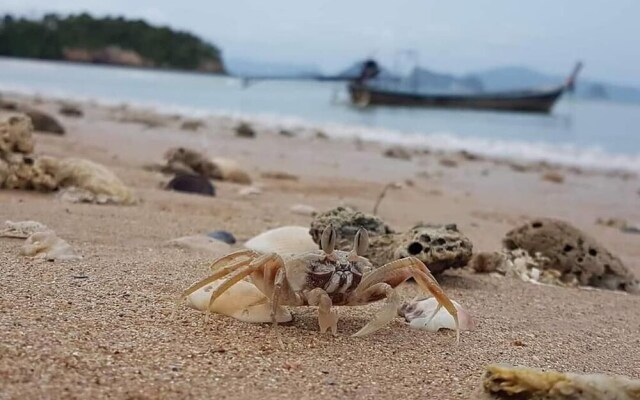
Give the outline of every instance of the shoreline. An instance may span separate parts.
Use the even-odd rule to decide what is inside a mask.
[[[145,112],[201,119],[218,119],[257,124],[268,130],[292,130],[310,136],[322,132],[334,140],[370,142],[382,146],[411,148],[418,151],[432,151],[450,155],[465,153],[493,161],[498,164],[514,165],[514,169],[535,169],[539,167],[582,173],[627,176],[637,176],[640,172],[640,155],[634,156],[608,153],[597,148],[578,149],[561,145],[545,143],[506,141],[495,139],[470,138],[460,137],[447,133],[412,133],[383,128],[372,128],[367,126],[336,123],[319,123],[294,116],[285,116],[266,113],[257,114],[222,110],[218,111],[162,103],[101,98],[77,95],[62,92],[49,94],[39,92],[35,90],[10,90],[0,90],[0,99],[3,94],[14,98],[27,100],[42,99],[46,101],[86,103],[102,108],[124,107]],[[594,165],[594,160],[601,160]]]

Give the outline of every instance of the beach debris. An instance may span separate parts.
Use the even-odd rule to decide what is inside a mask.
[[[32,133],[33,127],[28,117],[21,115],[13,115],[0,122],[0,188],[44,191],[45,192],[75,188],[83,191],[83,200],[98,203],[133,204],[137,201],[131,192],[113,172],[101,165],[88,160],[73,158],[58,158],[33,155],[34,146]]]
[[[256,133],[252,126],[248,123],[244,122],[239,123],[235,128],[235,133],[236,137],[247,138],[254,138],[256,137]]]
[[[248,185],[252,183],[251,177],[240,165],[237,161],[231,159],[223,158],[216,158],[212,159],[212,164],[216,165],[221,174],[221,180],[246,185]]]
[[[631,224],[627,221],[623,219],[619,218],[599,218],[596,220],[596,224],[610,227],[619,229],[621,232],[625,233],[640,234],[640,225]]]
[[[455,330],[456,324],[454,319],[438,302],[433,296],[425,299],[415,299],[409,302],[404,303],[398,310],[398,314],[405,319],[411,328],[426,330],[430,332],[436,332],[441,329]],[[475,328],[475,322],[468,311],[455,301],[451,300],[457,311],[460,332],[461,331],[471,330]]]
[[[142,125],[149,129],[167,126],[175,119],[172,116],[161,114],[151,110],[133,110],[126,108],[119,109],[115,118],[118,122],[138,124]]]
[[[214,239],[221,241],[230,245],[232,245],[236,243],[236,239],[233,234],[227,231],[221,230],[216,230],[218,231],[214,231],[207,233],[207,237],[208,236]]]
[[[197,131],[205,127],[206,125],[204,121],[197,119],[186,119],[181,123],[180,128],[180,129],[188,131]]]
[[[288,172],[274,171],[267,171],[262,173],[261,172],[261,177],[267,179],[281,180],[298,181],[299,177],[293,174],[287,173]]]
[[[243,322],[252,323],[268,323],[272,322],[271,313],[272,307],[269,300],[256,286],[249,282],[245,281],[240,281],[221,294],[213,303],[209,303],[212,293],[225,281],[221,279],[200,288],[188,295],[186,299],[189,306],[200,311],[206,312],[207,311],[231,317]],[[283,323],[290,322],[293,318],[290,312],[280,305],[276,309],[276,319],[278,323]]]
[[[285,306],[318,305],[318,325],[322,334],[330,330],[333,335],[337,334],[338,313],[330,307],[363,305],[386,298],[387,302],[375,318],[353,335],[364,336],[374,333],[389,324],[397,315],[402,299],[394,289],[412,276],[424,292],[432,294],[445,309],[452,314],[455,321],[456,341],[460,340],[457,319],[457,310],[425,265],[415,258],[406,258],[381,267],[373,272],[370,260],[362,257],[368,244],[366,229],[361,229],[356,233],[351,251],[335,250],[337,232],[329,226],[322,234],[321,248],[313,251],[288,255],[266,254],[251,250],[241,250],[219,258],[211,265],[212,275],[194,284],[183,292],[180,298],[184,300],[203,287],[223,278],[221,285],[211,292],[208,305],[212,304],[233,285],[247,278],[264,294],[269,297],[273,307]],[[210,307],[205,307],[206,312],[210,312]]]
[[[551,260],[545,268],[560,271],[562,281],[569,282],[575,279],[580,286],[589,286],[612,290],[621,290],[635,293],[640,292],[640,282],[620,260],[594,239],[568,223],[564,221],[550,218],[539,218],[530,221],[508,232],[503,241],[504,247],[508,250],[521,248],[532,254],[539,253]]]
[[[59,109],[59,113],[65,116],[74,118],[78,118],[83,117],[84,114],[82,110],[79,106],[73,104],[67,103],[65,103],[61,105]]]
[[[290,207],[290,211],[295,214],[307,216],[314,216],[318,213],[317,209],[309,205],[301,204],[297,204]]]
[[[175,147],[167,150],[164,155],[166,166],[163,165],[162,172],[167,173],[181,174],[200,175],[206,178],[213,179],[222,179],[223,175],[218,165],[213,162],[207,157],[200,152],[182,147]]]
[[[284,226],[263,232],[247,240],[244,246],[245,248],[264,253],[293,254],[317,250],[319,248],[310,237],[308,228],[297,226]]]
[[[543,370],[531,368],[492,364],[486,367],[483,377],[481,392],[484,399],[503,400],[511,399],[532,400],[640,400],[640,380],[634,380],[628,377],[602,374],[587,374],[567,373],[550,370]]]
[[[427,265],[432,273],[439,273],[450,268],[459,268],[465,266],[472,255],[472,242],[460,232],[455,224],[444,224],[446,225],[420,223],[405,232],[397,233],[378,217],[360,212],[348,207],[338,207],[326,212],[318,214],[311,223],[310,233],[315,243],[319,243],[322,231],[329,225],[333,226],[337,232],[337,248],[343,250],[348,248],[360,226],[368,230],[370,245],[366,255],[375,265],[382,265],[397,259],[408,257],[415,257]]]
[[[542,180],[550,182],[559,184],[564,183],[565,179],[564,175],[556,171],[549,171],[544,173],[541,177]]]
[[[385,197],[389,189],[399,189],[403,186],[397,183],[393,182],[384,186],[384,187],[381,192],[378,196],[375,203],[373,208],[372,213],[375,216],[382,201]]]
[[[53,117],[47,113],[18,103],[6,101],[0,101],[0,109],[16,112],[28,116],[31,121],[34,130],[43,133],[48,133],[61,135],[65,133],[64,127]]]
[[[167,183],[166,189],[181,192],[198,194],[210,196],[215,196],[216,193],[215,188],[211,182],[206,178],[200,175],[191,175],[183,174],[176,176]]]
[[[286,129],[280,129],[279,132],[280,135],[285,137],[292,138],[290,137],[295,137],[296,135],[293,131]]]
[[[448,158],[442,158],[439,160],[439,164],[442,166],[450,168],[454,168],[458,166],[458,162],[456,160]]]
[[[7,220],[5,223],[5,228],[0,231],[0,237],[5,237],[26,239],[33,234],[39,232],[49,231],[50,229],[45,225],[39,222],[30,220],[14,222]]]
[[[258,187],[254,186],[249,186],[251,187],[245,187],[238,190],[238,194],[241,196],[251,196],[258,195],[262,193],[262,189]]]
[[[479,253],[473,256],[469,263],[469,268],[476,273],[492,273],[497,274],[511,278],[516,278],[528,283],[553,285],[565,287],[578,287],[578,281],[573,277],[567,277],[570,279],[563,280],[562,275],[558,270],[547,268],[551,260],[539,253],[529,254],[526,250],[520,249],[515,249],[511,250],[503,250],[499,252],[487,252]]]
[[[329,135],[325,132],[321,130],[317,130],[315,134],[315,138],[321,140],[327,140],[329,139]]]
[[[199,253],[207,254],[217,256],[227,253],[231,249],[230,245],[224,242],[205,235],[193,235],[191,236],[185,236],[170,240],[166,244],[171,247],[174,247],[192,251]]]
[[[81,259],[82,257],[76,253],[70,245],[64,240],[58,237],[54,231],[50,230],[46,231],[39,231],[32,234],[26,238],[25,242],[20,251],[21,255],[49,261],[69,261]]]
[[[466,150],[462,150],[458,152],[458,155],[463,159],[467,161],[482,161],[486,158],[478,154],[470,152]]]
[[[394,146],[394,147],[387,148],[383,153],[384,157],[392,158],[409,161],[412,157],[410,152],[406,149],[403,147],[398,146]]]

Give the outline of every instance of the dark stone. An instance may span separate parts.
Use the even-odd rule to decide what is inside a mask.
[[[221,230],[216,230],[218,231],[214,231],[207,233],[207,236],[225,243],[232,245],[236,243],[236,239],[233,234],[227,231]]]
[[[215,188],[209,180],[199,175],[188,175],[179,175],[173,178],[167,185],[166,189],[181,192],[200,194],[211,196],[215,196]]]

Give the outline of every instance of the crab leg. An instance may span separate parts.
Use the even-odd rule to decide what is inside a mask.
[[[332,301],[328,294],[321,288],[315,288],[307,293],[305,296],[309,305],[314,306],[318,306],[318,321],[321,333],[325,333],[330,328],[333,335],[337,336],[337,329],[338,315],[336,310],[331,311]]]
[[[391,286],[396,287],[410,277],[413,277],[421,288],[431,293],[438,302],[441,305],[451,314],[454,319],[456,327],[456,341],[459,342],[459,334],[457,310],[451,301],[442,289],[428,269],[420,260],[414,257],[409,257],[393,261],[377,269],[364,278],[356,290],[355,296],[360,296],[368,289],[378,283],[385,282]]]
[[[401,304],[401,298],[395,290],[387,283],[382,282],[373,285],[365,290],[355,301],[359,303],[365,304],[372,298],[378,298],[382,296],[386,297],[387,301],[385,305],[376,315],[376,317],[352,336],[364,336],[372,333],[380,329],[390,323],[397,315],[397,311]]]
[[[214,260],[210,266],[210,269],[215,272],[218,269],[226,265],[230,262],[235,260],[240,257],[245,256],[252,259],[259,255],[254,251],[249,249],[244,249],[240,250],[231,253],[227,255]]]

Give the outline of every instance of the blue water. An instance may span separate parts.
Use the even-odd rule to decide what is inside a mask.
[[[95,99],[112,102],[128,102],[215,114],[228,113],[257,118],[278,125],[315,125],[323,127],[327,133],[344,136],[358,136],[376,140],[451,149],[466,149],[488,154],[530,159],[543,159],[570,164],[613,167],[640,170],[640,105],[578,100],[567,96],[559,102],[551,115],[422,109],[388,108],[380,107],[363,110],[350,106],[344,84],[311,82],[272,81],[258,83],[244,89],[237,79],[193,74],[0,58],[0,90]]]

